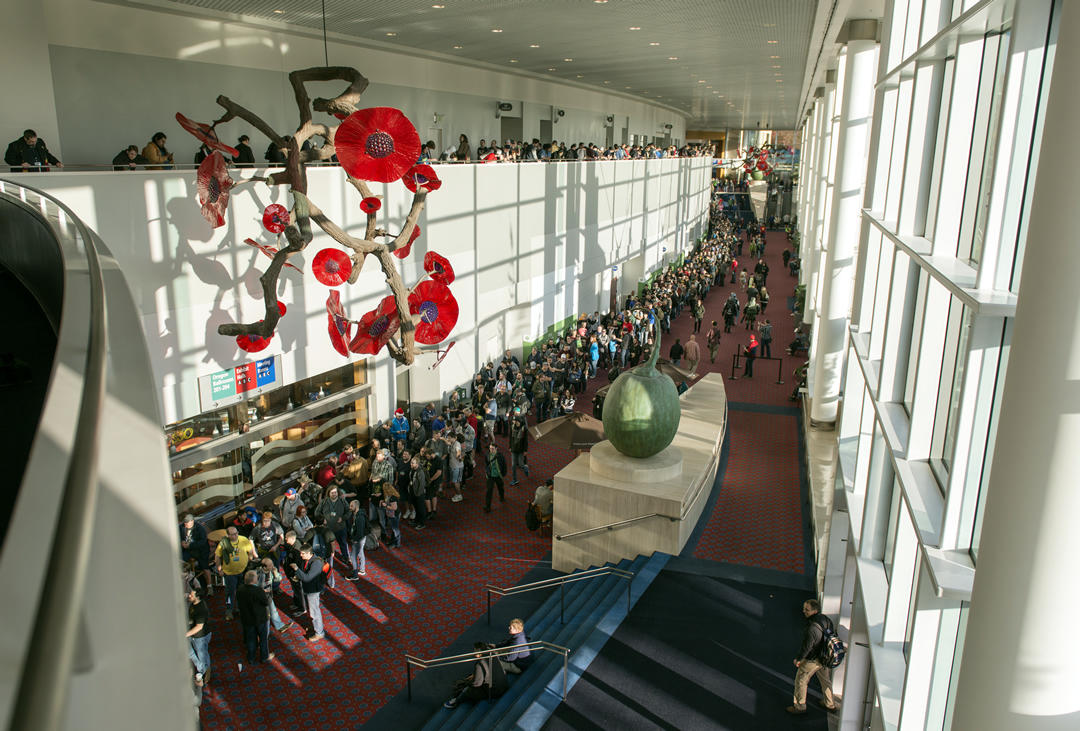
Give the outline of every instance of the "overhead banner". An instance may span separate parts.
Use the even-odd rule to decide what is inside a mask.
[[[199,391],[201,408],[204,412],[240,402],[251,398],[265,391],[282,386],[280,354],[258,361],[242,364],[233,368],[205,375],[199,378]]]

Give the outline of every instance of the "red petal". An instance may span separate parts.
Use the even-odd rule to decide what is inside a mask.
[[[312,263],[313,272],[317,280],[327,286],[335,287],[347,282],[352,272],[352,262],[348,255],[337,249],[328,248],[320,251],[315,257]]]
[[[279,204],[270,204],[264,210],[262,221],[265,228],[270,232],[276,234],[281,234],[290,223],[290,215],[288,210],[283,206]]]
[[[428,251],[424,258],[424,267],[425,271],[429,272],[432,280],[448,285],[452,283],[455,278],[455,274],[451,264],[446,258],[432,251]]]
[[[458,304],[449,288],[441,283],[428,280],[421,283],[409,297],[410,314],[423,314],[423,318],[416,326],[416,341],[423,344],[435,344],[444,340],[455,327],[459,314]]]
[[[405,185],[411,192],[416,193],[418,189],[430,192],[439,189],[442,183],[431,166],[424,164],[418,164],[411,167],[407,172],[402,179]]]
[[[369,214],[376,212],[381,209],[381,200],[376,197],[366,197],[361,201],[360,206],[361,209],[364,213]]]
[[[209,125],[191,120],[182,114],[178,112],[175,115],[176,120],[183,128],[202,142],[206,144],[210,149],[224,152],[234,157],[240,155],[238,150],[221,142],[218,138],[212,127]]]
[[[268,347],[273,335],[267,338],[263,338],[257,335],[238,335],[236,339],[237,346],[247,352],[259,352]]]
[[[352,323],[348,321],[340,301],[340,293],[336,290],[332,290],[329,295],[326,304],[328,316],[328,333],[333,346],[342,356],[349,356],[347,345],[351,332]]]
[[[400,179],[420,155],[421,143],[416,129],[400,110],[387,107],[376,107],[357,111],[350,115],[339,127],[335,135],[335,149],[342,168],[350,175],[358,179],[385,183]]]

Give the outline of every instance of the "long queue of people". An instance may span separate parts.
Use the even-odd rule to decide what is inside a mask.
[[[320,594],[336,587],[336,580],[361,581],[366,577],[367,554],[379,548],[391,549],[402,546],[404,527],[420,532],[437,521],[450,530],[471,509],[489,513],[505,500],[506,490],[530,475],[528,425],[582,408],[576,402],[592,378],[614,379],[622,371],[648,359],[658,332],[670,332],[672,322],[686,310],[694,320],[694,333],[687,344],[674,343],[669,354],[676,361],[686,356],[693,372],[701,355],[695,339],[703,328],[705,298],[713,287],[745,282],[745,302],[733,288],[724,306],[724,329],[714,321],[705,336],[710,360],[715,363],[720,340],[741,313],[741,323],[767,345],[771,342],[771,326],[754,318],[768,306],[768,268],[760,257],[751,275],[739,261],[744,244],[763,254],[764,232],[758,225],[742,230],[715,206],[709,234],[683,262],[662,272],[640,293],[629,294],[619,310],[581,315],[568,329],[539,343],[520,359],[507,349],[501,359],[486,361],[471,382],[453,390],[444,402],[397,409],[393,417],[375,425],[369,441],[327,455],[300,475],[297,485],[286,490],[275,508],[260,513],[250,506],[232,517],[214,546],[205,527],[188,514],[178,528],[184,564],[184,593],[188,600],[190,654],[197,686],[209,683],[211,620],[204,598],[216,590],[225,592],[224,621],[238,620],[249,663],[269,660],[271,631],[288,632],[301,615],[309,618],[308,639],[317,643],[325,637]],[[531,503],[548,516],[553,508],[552,483],[539,477]],[[466,501],[475,481],[483,485],[482,500]],[[275,599],[291,594],[286,611],[279,611]],[[501,451],[501,437],[505,437],[510,459]],[[747,374],[752,376],[752,354]]]

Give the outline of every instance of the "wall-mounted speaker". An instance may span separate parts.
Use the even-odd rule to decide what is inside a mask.
[[[508,102],[499,102],[497,106],[499,110],[505,112],[513,110],[513,104]]]
[[[561,117],[565,116],[565,110],[561,109],[557,109],[557,117]]]

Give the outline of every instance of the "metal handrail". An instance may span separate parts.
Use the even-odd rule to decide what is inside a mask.
[[[76,229],[86,258],[90,301],[85,367],[75,435],[63,488],[63,495],[50,549],[50,578],[42,588],[39,610],[32,629],[33,654],[24,667],[12,719],[12,728],[59,729],[63,726],[80,629],[80,625],[99,495],[97,472],[99,433],[98,425],[103,406],[106,383],[106,351],[107,329],[104,279],[92,236],[80,219],[64,204],[34,188],[16,184],[56,206]]]
[[[685,520],[691,509],[695,505],[705,486],[707,480],[700,480],[691,498],[682,509],[679,517],[657,512],[637,516],[627,519],[569,533],[554,536],[556,540],[563,540],[606,530],[609,531],[619,527],[656,517],[667,518],[670,522]],[[728,408],[725,402],[723,422],[725,431],[728,418]],[[719,450],[715,450],[710,461],[710,467],[719,457]]]
[[[485,585],[487,600],[487,623],[491,627],[491,598],[493,593],[503,597],[547,588],[558,585],[560,589],[560,622],[565,623],[564,613],[565,607],[565,584],[597,578],[613,574],[627,580],[627,607],[629,612],[631,604],[631,592],[634,573],[611,566],[604,566],[560,577],[555,577],[508,588],[502,588],[489,584]]]
[[[406,663],[408,701],[412,700],[411,670],[413,666],[424,669],[467,663],[483,657],[495,658],[520,652],[524,648],[531,650],[543,650],[563,656],[563,688],[562,699],[566,699],[567,689],[569,648],[539,640],[502,648],[496,648],[425,660],[406,653],[405,657]]]

